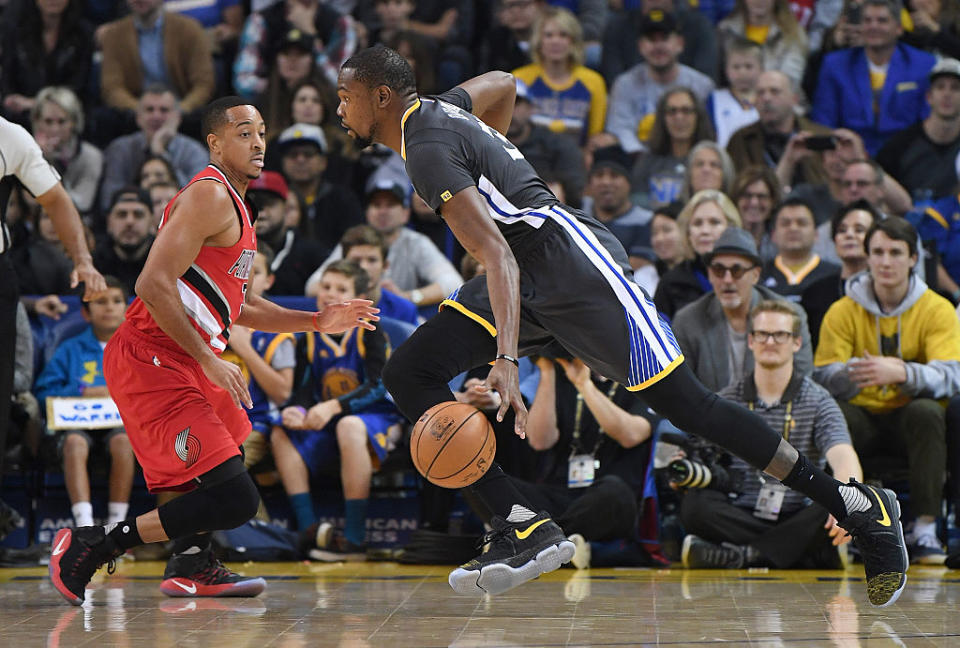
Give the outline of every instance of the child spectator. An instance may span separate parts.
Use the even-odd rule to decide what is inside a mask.
[[[387,353],[386,339],[381,329],[370,331],[358,328],[337,336],[315,333],[308,338],[307,353],[310,373],[304,389],[293,401],[298,404],[282,409],[282,426],[273,427],[271,442],[277,466],[301,531],[311,528],[316,521],[310,494],[310,478],[337,469],[337,455],[345,501],[345,528],[342,532],[328,523],[318,526],[315,536],[318,548],[310,551],[310,557],[323,561],[365,560],[365,528],[371,476],[386,455],[398,433],[401,416],[387,399],[381,376]],[[317,300],[320,307],[367,295],[370,281],[365,271],[350,261],[342,260],[330,264],[322,274]]]
[[[731,39],[726,47],[724,68],[729,87],[714,90],[707,99],[706,104],[707,111],[715,128],[718,145],[725,148],[730,138],[738,129],[756,122],[759,117],[754,103],[756,96],[756,85],[763,68],[762,50],[758,44],[744,39]]]
[[[411,301],[382,287],[381,281],[388,264],[387,257],[388,247],[381,234],[370,225],[357,225],[346,231],[341,241],[344,258],[357,264],[367,273],[369,280],[368,296],[380,310],[380,316],[407,322],[414,325],[419,325],[419,317],[416,305]]]
[[[51,397],[94,397],[101,398],[110,396],[103,374],[103,348],[123,321],[127,303],[127,295],[121,282],[114,277],[105,277],[107,290],[91,301],[82,303],[82,314],[91,325],[79,334],[62,342],[37,380],[35,389],[38,400],[42,402]],[[117,523],[126,519],[135,466],[134,457],[127,435],[122,427],[95,430],[66,430],[60,444],[65,479],[76,527],[92,526],[94,523],[87,464],[92,444],[100,451],[105,450],[110,454],[108,524]]]

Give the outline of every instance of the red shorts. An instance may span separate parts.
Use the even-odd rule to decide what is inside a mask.
[[[134,452],[142,468],[147,485],[151,491],[189,490],[196,485],[192,480],[240,453],[239,446],[249,434],[252,427],[245,411],[235,405],[228,392],[210,382],[197,362],[173,343],[162,344],[125,322],[113,335],[104,351],[104,373],[111,396],[117,405]]]

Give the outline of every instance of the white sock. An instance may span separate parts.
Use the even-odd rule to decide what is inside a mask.
[[[839,492],[844,502],[848,514],[862,511],[866,511],[870,509],[872,505],[869,499],[860,489],[854,486],[846,485],[839,486]]]
[[[72,505],[71,509],[77,528],[82,527],[93,526],[94,522],[92,512],[92,504],[88,501],[82,501]]]
[[[108,502],[108,523],[117,523],[125,520],[128,511],[129,505],[127,502]]]
[[[924,523],[917,521],[915,521],[912,533],[914,539],[919,539],[925,536],[929,536],[936,537],[936,521]]]
[[[516,523],[523,522],[536,516],[536,514],[523,506],[514,504],[506,520],[507,522]]]

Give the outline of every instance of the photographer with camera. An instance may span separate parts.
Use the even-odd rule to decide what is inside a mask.
[[[703,468],[690,461],[691,470],[671,463],[674,484],[687,486],[681,505],[681,519],[688,534],[683,541],[682,561],[687,568],[739,568],[766,566],[784,569],[840,567],[836,546],[849,542],[849,537],[827,510],[735,457],[725,453],[709,458],[710,480],[679,479],[684,472],[703,473]],[[808,377],[794,370],[794,354],[800,349],[802,323],[792,305],[781,300],[762,300],[750,312],[747,344],[755,357],[752,374],[720,392],[721,396],[755,411],[775,430],[819,467],[829,464],[836,479],[863,479],[860,464],[852,445],[843,414],[828,392]]]

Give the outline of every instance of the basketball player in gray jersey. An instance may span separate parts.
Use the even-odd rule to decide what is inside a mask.
[[[516,86],[512,75],[491,71],[437,97],[418,97],[412,70],[398,53],[378,45],[360,52],[343,64],[338,81],[339,115],[343,126],[361,146],[378,141],[401,154],[416,192],[443,217],[462,245],[485,266],[488,273],[470,280],[441,304],[441,310],[394,352],[383,372],[383,381],[403,413],[413,422],[436,403],[454,400],[447,381],[462,372],[494,361],[485,385],[501,394],[500,421],[510,406],[516,413],[516,433],[523,437],[527,414],[518,387],[517,357],[559,347],[582,360],[593,370],[643,394],[648,404],[679,427],[724,447],[827,508],[854,539],[864,558],[869,601],[878,607],[894,603],[905,585],[908,562],[895,493],[855,483],[842,484],[823,473],[753,413],[709,392],[686,365],[669,326],[661,319],[648,295],[629,279],[627,255],[620,244],[600,223],[558,202],[519,151],[503,137],[512,114]],[[449,583],[459,593],[501,593],[571,560],[574,546],[548,514],[535,512],[495,463],[470,489],[493,514],[486,552],[450,573]]]

